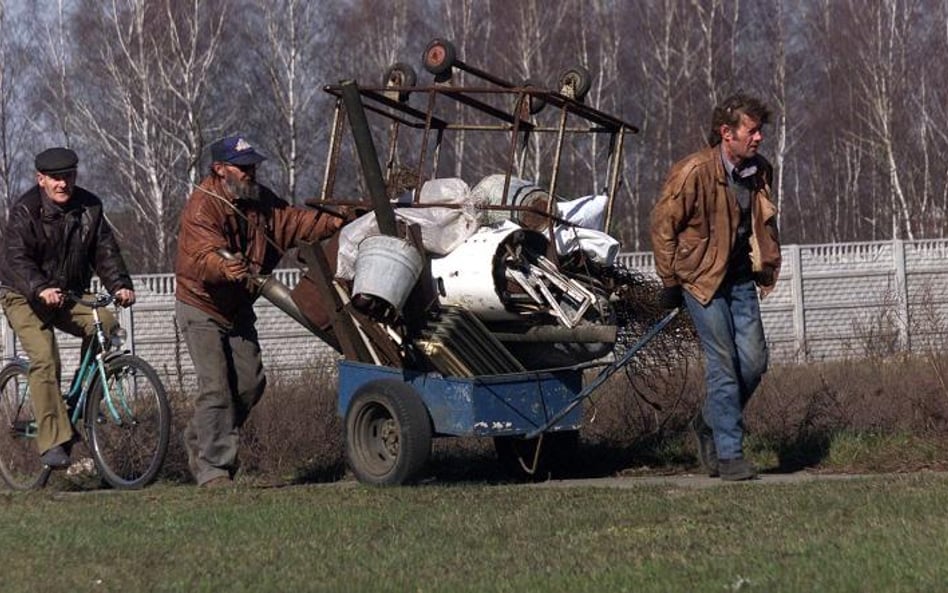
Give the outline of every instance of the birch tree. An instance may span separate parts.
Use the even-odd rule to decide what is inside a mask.
[[[326,61],[321,59],[320,43],[329,33],[320,17],[318,4],[304,0],[257,0],[257,8],[264,13],[264,34],[254,53],[263,69],[265,82],[257,87],[267,90],[263,94],[268,100],[259,102],[269,107],[261,112],[275,116],[260,128],[279,165],[282,176],[278,188],[280,194],[291,203],[301,202],[301,176],[315,164],[314,149],[325,136],[325,128],[321,129],[316,111],[316,99],[325,77]]]
[[[204,36],[194,30],[203,3],[136,0],[112,0],[106,4],[84,2],[75,17],[76,37],[87,51],[82,53],[74,75],[75,126],[95,148],[98,156],[115,174],[117,183],[114,190],[132,214],[139,230],[145,233],[144,240],[128,245],[136,253],[144,270],[170,269],[178,208],[187,194],[189,175],[196,177],[196,156],[202,143],[199,116],[205,81],[197,78],[207,76],[214,52],[203,56],[197,40]]]

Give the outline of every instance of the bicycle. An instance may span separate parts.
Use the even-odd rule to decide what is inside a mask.
[[[117,489],[139,489],[151,483],[156,477],[163,463],[169,442],[171,415],[167,394],[155,370],[144,360],[121,348],[122,335],[106,336],[98,310],[113,303],[115,298],[108,294],[96,294],[93,300],[85,300],[79,295],[68,295],[71,299],[92,309],[96,337],[83,354],[68,391],[63,394],[72,424],[88,446],[99,474],[108,484]],[[0,372],[0,478],[13,490],[27,490],[44,487],[52,470],[42,463],[34,442],[37,430],[27,379],[29,362],[18,357],[5,365]]]

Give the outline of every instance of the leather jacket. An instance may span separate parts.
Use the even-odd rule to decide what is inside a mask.
[[[740,217],[740,210],[733,190],[729,188],[719,145],[695,153],[676,163],[670,171],[651,216],[651,236],[657,273],[666,287],[680,285],[704,305],[711,301],[726,275],[731,252],[735,245]],[[763,297],[773,290],[780,270],[781,256],[776,220],[777,210],[771,199],[772,166],[758,154],[750,164],[757,165],[750,202],[751,214],[750,254],[752,271]]]
[[[18,199],[10,210],[3,238],[3,256],[0,260],[0,285],[22,295],[33,304],[39,303],[39,293],[49,287],[75,292],[88,291],[93,273],[97,273],[104,287],[112,293],[122,288],[133,289],[133,285],[111,227],[103,215],[101,199],[77,185],[66,205],[60,206],[47,199],[37,184]]]
[[[315,242],[335,233],[343,223],[341,219],[320,211],[291,206],[261,184],[258,200],[236,200],[216,176],[208,175],[191,195],[181,214],[175,269],[177,300],[199,309],[226,326],[231,326],[237,314],[253,316],[252,305],[259,295],[257,285],[246,281],[228,281],[223,274],[224,257],[217,251],[223,249],[245,259],[250,273],[256,275],[269,275],[287,251],[302,241]]]

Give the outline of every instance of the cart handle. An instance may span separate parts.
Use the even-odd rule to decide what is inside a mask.
[[[527,440],[535,438],[542,433],[546,431],[569,413],[617,371],[629,363],[634,356],[656,335],[666,327],[680,313],[680,307],[671,311],[647,331],[622,357],[605,368],[568,403],[565,407],[555,414],[545,423],[524,436]]]

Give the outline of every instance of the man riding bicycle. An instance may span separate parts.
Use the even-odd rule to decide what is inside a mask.
[[[37,444],[42,461],[52,469],[69,466],[74,432],[60,389],[61,365],[54,328],[82,338],[84,350],[94,336],[92,309],[67,298],[68,293],[87,293],[93,273],[98,274],[102,284],[121,306],[130,306],[136,301],[133,285],[111,228],[103,214],[101,200],[94,194],[76,185],[78,158],[74,150],[58,147],[40,152],[35,159],[37,184],[21,196],[11,207],[3,236],[4,246],[0,260],[0,305],[30,361],[28,382],[38,427]],[[115,317],[106,309],[99,310],[106,332],[111,333],[117,325]]]

